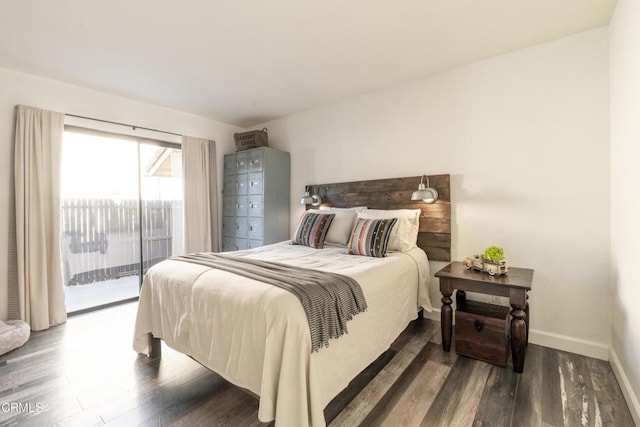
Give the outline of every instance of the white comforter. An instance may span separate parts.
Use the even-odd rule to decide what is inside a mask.
[[[138,353],[148,353],[148,332],[164,340],[167,345],[195,359],[231,382],[260,396],[258,418],[263,421],[276,420],[277,426],[325,426],[323,409],[358,373],[385,351],[411,320],[416,318],[418,305],[432,311],[427,288],[428,278],[428,264],[426,254],[418,248],[406,253],[392,253],[384,259],[344,254],[344,248],[336,247],[320,250],[283,243],[233,253],[258,259],[335,272],[353,277],[361,286],[368,304],[368,310],[355,316],[348,324],[348,334],[329,343],[329,347],[312,354],[308,322],[300,301],[292,294],[274,286],[203,266],[174,260],[163,261],[151,268],[145,276],[139,302],[133,346]]]

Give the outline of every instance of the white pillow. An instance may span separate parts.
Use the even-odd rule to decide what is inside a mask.
[[[371,219],[380,219],[397,218],[398,220],[392,230],[388,243],[388,251],[395,251],[406,252],[417,246],[417,237],[419,229],[419,218],[421,213],[421,209],[406,209],[384,210],[369,209],[358,213],[358,218]]]
[[[340,208],[321,206],[320,209],[310,209],[305,212],[329,214],[336,214],[330,226],[324,242],[346,246],[356,221],[358,213],[366,210],[366,207]]]

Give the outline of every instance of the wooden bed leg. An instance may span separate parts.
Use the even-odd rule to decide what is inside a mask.
[[[424,309],[421,308],[418,313],[418,320],[420,320],[424,319]]]
[[[161,358],[161,340],[158,338],[152,337],[154,336],[150,333],[148,334],[149,344],[149,358],[152,359],[157,359]]]

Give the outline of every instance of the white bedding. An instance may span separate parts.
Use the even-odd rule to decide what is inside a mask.
[[[307,318],[298,299],[288,292],[270,285],[204,266],[172,260],[163,261],[151,268],[145,276],[141,291],[134,337],[134,351],[148,353],[148,332],[164,340],[167,345],[195,359],[231,382],[260,396],[258,417],[262,421],[276,420],[276,426],[325,426],[323,408],[363,369],[385,351],[410,321],[416,318],[418,305],[432,311],[427,288],[429,274],[427,257],[421,249],[416,248],[406,253],[390,253],[385,259],[344,254],[344,247],[327,247],[321,250],[283,243],[235,252],[235,255],[335,272],[353,277],[361,286],[368,305],[368,310],[355,316],[348,324],[348,335],[329,341],[329,347],[311,354],[311,342]]]

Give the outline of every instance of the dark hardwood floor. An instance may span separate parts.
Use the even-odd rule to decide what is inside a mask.
[[[158,362],[135,354],[131,348],[136,302],[74,317],[64,325],[35,333],[25,346],[0,357],[0,425],[20,426],[75,425],[85,426],[102,425],[266,426],[257,419],[258,401],[248,393],[232,385],[187,357],[172,351],[163,344],[163,358]],[[608,362],[529,344],[523,374],[451,353],[444,353],[439,342],[439,323],[427,320],[413,322],[391,347],[326,408],[325,415],[331,426],[381,425],[390,426],[634,426],[633,421]]]

